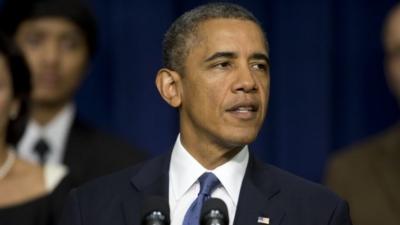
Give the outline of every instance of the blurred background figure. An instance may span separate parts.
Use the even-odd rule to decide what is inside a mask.
[[[32,74],[33,91],[31,97],[31,115],[26,130],[17,146],[17,152],[23,159],[41,164],[49,163],[66,165],[76,182],[75,186],[95,177],[106,174],[137,162],[144,158],[144,154],[109,135],[99,131],[84,122],[77,114],[73,98],[85,75],[96,49],[96,25],[95,20],[87,5],[78,0],[34,0],[30,1],[18,0],[3,1],[0,14],[1,29],[13,39],[21,49],[25,56]]]
[[[13,150],[21,136],[28,116],[28,103],[31,87],[29,70],[22,55],[13,44],[11,40],[6,39],[4,35],[0,33],[0,224],[37,225],[45,225],[52,224],[53,211],[60,210],[51,200],[54,194],[60,190],[58,186],[67,173],[67,169],[61,165],[56,165],[48,164],[43,167],[20,158]]]
[[[369,225],[378,224],[393,225],[400,224],[400,124],[398,121],[396,124],[379,134],[351,146],[334,156],[327,168],[326,183],[336,192],[349,202],[351,210],[351,215],[354,225]],[[391,91],[400,105],[400,4],[397,4],[389,13],[386,19],[383,30],[383,44],[385,52],[385,68],[387,81]]]

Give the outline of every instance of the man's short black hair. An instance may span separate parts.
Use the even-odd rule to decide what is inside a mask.
[[[85,2],[78,0],[5,0],[0,7],[0,27],[3,32],[13,38],[20,24],[25,21],[43,17],[55,17],[64,18],[74,23],[81,31],[85,37],[91,57],[94,54],[97,43],[96,35],[97,35],[96,23],[95,19],[88,6]]]
[[[216,2],[199,6],[185,13],[175,20],[166,33],[163,40],[163,61],[164,67],[178,72],[184,75],[184,65],[186,57],[187,57],[195,39],[198,35],[197,33],[199,24],[210,19],[235,19],[247,21],[251,21],[258,25],[261,30],[262,30],[261,24],[251,12],[240,6],[235,4],[224,2]],[[266,48],[268,49],[268,45],[266,35],[264,34]]]
[[[7,128],[6,133],[6,143],[10,145],[15,147],[22,135],[28,119],[28,104],[30,97],[31,89],[31,85],[30,74],[28,66],[22,54],[11,39],[10,40],[7,36],[0,32],[0,55],[4,58],[5,62],[10,74],[10,78],[12,85],[13,93],[12,91],[13,98],[18,99],[20,102],[19,110],[17,114],[14,118],[10,118]]]

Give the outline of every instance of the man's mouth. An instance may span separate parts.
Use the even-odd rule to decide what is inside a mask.
[[[39,76],[37,76],[36,81],[37,85],[43,88],[57,88],[60,81],[60,76],[57,74],[44,73]]]
[[[235,105],[231,107],[227,110],[226,111],[236,118],[243,120],[249,120],[255,118],[257,114],[259,108],[257,104],[251,103],[238,103],[240,104],[235,104]]]
[[[251,106],[242,106],[244,107],[239,107],[232,109],[232,111],[241,112],[253,112],[257,111],[255,107]]]

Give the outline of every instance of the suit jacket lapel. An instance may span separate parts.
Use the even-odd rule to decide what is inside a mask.
[[[165,198],[168,200],[169,171],[170,153],[161,156],[150,161],[143,166],[138,173],[133,176],[130,181],[131,188],[128,194],[124,196],[122,206],[125,219],[127,225],[136,225],[140,224],[141,209],[142,209],[143,202],[146,196],[160,196]]]
[[[257,161],[251,155],[248,166],[243,182],[240,194],[238,205],[234,222],[235,225],[263,225],[261,224],[279,225],[283,219],[285,212],[278,204],[273,204],[273,198],[280,193],[280,188],[278,184],[275,180],[274,174],[269,171],[268,167]],[[260,223],[257,221],[262,218],[266,218],[265,223]],[[267,219],[270,223],[266,223]]]
[[[278,195],[280,190],[279,186],[275,180],[274,174],[269,171],[268,167],[257,161],[251,155],[247,170],[244,178],[234,221],[235,225],[263,225],[257,221],[259,217],[269,218],[269,225],[279,225],[283,220],[285,212],[279,205],[273,203],[273,199]],[[131,180],[131,185],[130,192],[124,196],[122,206],[125,220],[127,225],[136,225],[140,224],[141,220],[140,216],[144,198],[147,196],[161,196],[168,199],[169,172],[170,153],[150,161],[143,166],[138,173],[133,176]]]
[[[81,131],[84,130],[84,129],[76,117],[75,117],[73,121],[70,129],[68,132],[67,141],[66,139],[64,162],[69,168],[78,168],[76,172],[78,174],[84,171],[79,167],[79,165],[83,165],[82,160],[84,160],[84,153],[83,151],[85,150],[84,143],[86,143],[86,139],[85,141],[86,135]]]

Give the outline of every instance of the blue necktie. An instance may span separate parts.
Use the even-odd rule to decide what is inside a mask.
[[[206,172],[198,179],[200,184],[200,191],[197,197],[191,205],[186,213],[183,221],[183,225],[198,225],[199,223],[201,210],[204,202],[206,200],[211,197],[211,192],[215,189],[220,182],[216,176],[212,173],[208,172]]]

